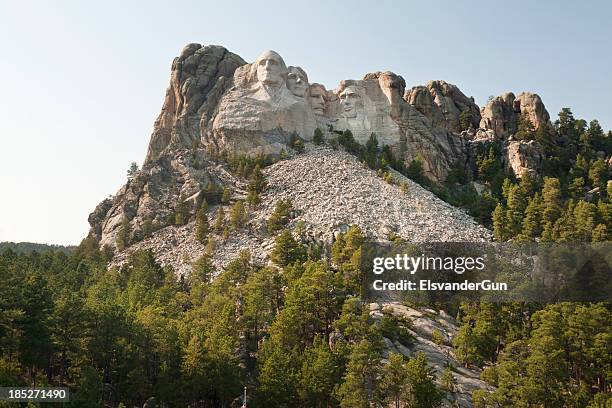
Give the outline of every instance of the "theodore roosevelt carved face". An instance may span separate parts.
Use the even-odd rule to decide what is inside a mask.
[[[306,72],[302,68],[290,66],[289,68],[288,66],[287,85],[288,88],[294,95],[302,98],[306,96],[308,89],[308,78]]]
[[[342,115],[347,118],[355,118],[357,115],[357,107],[361,100],[361,97],[356,88],[352,86],[349,86],[340,93],[339,97],[342,110]]]
[[[256,61],[257,76],[257,80],[266,86],[277,87],[281,86],[285,80],[284,75],[286,74],[287,70],[286,66],[281,56],[277,53],[273,51],[266,51],[260,55]]]
[[[326,91],[323,85],[319,84],[311,84],[309,89],[310,93],[310,103],[313,110],[317,115],[324,115],[325,111],[326,95]]]

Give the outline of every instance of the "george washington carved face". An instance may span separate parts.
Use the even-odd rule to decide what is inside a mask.
[[[256,61],[256,68],[257,80],[265,85],[274,86],[279,86],[285,81],[284,75],[286,74],[287,70],[286,66],[281,56],[277,53],[273,51],[266,51],[260,55]]]

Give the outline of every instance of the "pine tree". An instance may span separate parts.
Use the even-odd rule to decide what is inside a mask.
[[[228,187],[224,187],[223,190],[223,192],[221,198],[221,203],[226,204],[227,204],[230,202],[231,196],[231,191]]]
[[[292,204],[290,199],[282,199],[276,202],[275,208],[273,212],[267,222],[267,227],[269,232],[273,234],[279,231],[289,222],[289,218],[293,209]]]
[[[568,190],[570,194],[570,197],[574,199],[582,199],[584,196],[584,189],[585,185],[584,178],[580,177],[575,177],[568,186]]]
[[[534,126],[529,117],[528,113],[522,113],[519,119],[518,128],[517,132],[516,132],[515,136],[517,140],[525,141],[529,141],[535,139],[535,130]]]
[[[132,162],[127,172],[127,177],[128,181],[132,181],[137,174],[139,170],[138,166],[136,162]]]
[[[187,204],[184,199],[183,197],[180,197],[177,205],[175,209],[175,225],[183,225],[187,223],[189,215],[189,210]]]
[[[225,224],[225,212],[223,208],[224,207],[219,207],[217,211],[215,220],[214,229],[217,234],[219,234],[223,231]]]
[[[499,242],[504,242],[510,238],[509,221],[506,215],[506,211],[504,207],[501,203],[498,203],[492,215],[493,228],[494,234],[495,239]]]
[[[287,351],[273,345],[272,349],[265,358],[259,370],[259,374],[258,378],[260,385],[258,391],[257,399],[259,403],[258,406],[267,407],[291,407],[298,406],[298,395],[297,391],[298,381],[298,375],[300,364],[300,356],[295,352]]]
[[[377,160],[379,152],[378,145],[378,141],[376,136],[373,132],[371,134],[367,142],[366,141],[365,152],[364,150],[366,164],[372,169],[377,169]]]
[[[607,229],[606,225],[602,224],[598,224],[595,228],[592,233],[592,241],[595,242],[605,242],[610,240]]]
[[[530,200],[525,212],[525,216],[522,222],[522,227],[521,238],[525,240],[532,240],[539,236],[542,232],[542,203],[539,195],[537,192],[536,195]]]
[[[254,192],[260,194],[265,190],[267,184],[264,176],[259,165],[256,165],[253,171],[253,173],[249,182],[248,189],[247,187],[248,192]]]
[[[248,220],[246,210],[243,201],[237,201],[232,207],[230,213],[230,224],[234,230],[242,229]]]
[[[306,404],[306,406],[319,407],[330,406],[331,401],[334,389],[340,381],[340,371],[335,357],[327,344],[321,336],[315,339],[312,347],[307,348],[303,354],[303,360],[301,370],[299,376],[299,394],[301,398]]]
[[[460,113],[459,121],[460,123],[460,130],[463,131],[468,130],[472,125],[473,119],[473,115],[471,109],[467,108]]]
[[[423,167],[423,163],[422,158],[418,157],[411,161],[406,171],[406,176],[416,182],[420,184],[426,183],[425,182],[424,172]]]
[[[385,406],[400,408],[406,401],[406,396],[409,389],[408,385],[409,381],[406,365],[406,361],[403,355],[396,353],[391,353],[388,359],[389,361],[382,369],[382,373],[380,381],[380,386]]]
[[[247,201],[250,207],[252,208],[256,206],[261,203],[261,198],[259,194],[255,191],[249,191],[247,197]]]
[[[338,391],[341,408],[369,408],[376,402],[378,398],[376,386],[380,370],[380,356],[376,347],[371,341],[364,339],[354,346],[349,359],[344,380]]]
[[[200,208],[196,214],[195,238],[199,243],[205,244],[208,238],[209,230],[210,228],[207,214],[205,208]]]
[[[117,249],[121,251],[125,249],[130,246],[132,232],[130,223],[127,217],[124,217],[123,219],[116,239]]]
[[[594,204],[583,201],[578,201],[575,206],[573,211],[574,221],[574,229],[573,238],[582,242],[591,242],[592,233],[595,228],[596,217],[597,213],[597,208]]]
[[[409,379],[408,405],[421,408],[432,408],[439,407],[442,400],[442,396],[436,387],[434,370],[428,366],[427,360],[425,356],[422,352],[417,352],[414,357],[410,359],[406,365],[406,372]]]
[[[543,210],[543,222],[545,223],[549,222],[554,224],[560,215],[562,210],[561,205],[561,196],[560,183],[558,179],[554,178],[544,177],[544,185],[542,190]]]
[[[316,128],[314,132],[313,141],[314,144],[317,145],[322,145],[324,142],[324,138],[323,133],[320,128]]]
[[[299,261],[303,262],[306,258],[306,250],[297,242],[296,242],[289,230],[286,229],[275,238],[275,246],[271,254],[271,259],[277,264],[281,266],[287,266]]]
[[[608,181],[609,177],[608,172],[608,168],[603,159],[599,158],[590,165],[589,174],[589,179],[593,188],[600,188],[601,192],[605,191],[607,186],[606,185]]]
[[[189,280],[192,285],[197,284],[204,284],[209,283],[212,279],[215,273],[215,269],[211,261],[211,258],[209,254],[204,254],[196,260],[193,264],[192,271],[189,276]]]
[[[521,231],[522,227],[522,221],[527,204],[526,198],[522,189],[518,186],[514,185],[509,191],[507,201],[507,209],[506,218],[508,223],[509,233],[511,237],[518,235]]]

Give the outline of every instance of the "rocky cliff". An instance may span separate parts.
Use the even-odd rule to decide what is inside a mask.
[[[173,61],[170,82],[161,111],[156,121],[142,169],[112,197],[101,202],[90,216],[91,234],[103,245],[114,246],[120,225],[125,220],[129,221],[135,240],[141,239],[146,222],[160,228],[166,226],[180,200],[192,206],[201,191],[212,186],[222,187],[240,184],[219,165],[218,158],[240,155],[278,159],[292,153],[292,142],[299,138],[308,143],[319,128],[327,140],[336,137],[339,132],[350,131],[358,142],[365,143],[373,132],[382,145],[388,145],[397,160],[407,165],[417,158],[422,161],[425,176],[434,182],[443,181],[452,167],[472,167],[474,146],[486,142],[500,143],[507,155],[506,164],[520,175],[525,169],[537,171],[539,148],[536,142],[530,145],[512,140],[520,114],[527,114],[536,128],[549,121],[549,116],[537,94],[522,93],[517,97],[510,93],[492,100],[481,109],[454,85],[439,80],[407,89],[405,79],[391,72],[368,73],[361,80],[344,80],[332,91],[317,83],[311,83],[305,70],[297,66],[289,66],[277,52],[266,51],[256,61],[249,63],[222,47],[188,44]],[[301,187],[307,194],[299,200],[309,200],[307,184]],[[346,181],[338,186],[350,188]]]

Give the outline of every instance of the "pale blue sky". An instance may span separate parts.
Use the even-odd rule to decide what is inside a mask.
[[[0,1],[0,240],[77,244],[88,232],[87,216],[102,199],[118,190],[125,180],[125,173],[131,161],[142,162],[154,120],[159,112],[168,82],[171,61],[188,42],[223,45],[249,62],[265,49],[276,49],[288,64],[304,66],[312,82],[320,82],[333,89],[341,79],[360,78],[367,72],[389,69],[405,77],[408,87],[440,78],[457,85],[481,106],[490,95],[527,90],[539,93],[553,118],[562,106],[570,106],[577,117],[598,118],[606,130],[612,128],[612,7],[608,1],[417,1],[310,1],[284,2],[186,1],[174,2],[132,1]]]

